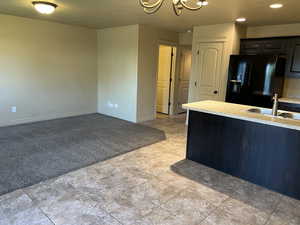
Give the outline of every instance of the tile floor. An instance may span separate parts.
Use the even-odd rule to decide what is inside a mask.
[[[300,224],[300,201],[295,200],[222,173],[195,163],[185,160],[185,119],[183,115],[175,118],[159,118],[146,124],[166,131],[167,140],[93,165],[62,176],[0,197],[0,225],[6,225],[293,225]]]

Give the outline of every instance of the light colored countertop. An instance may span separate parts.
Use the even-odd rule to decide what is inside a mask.
[[[281,98],[280,97],[279,102],[287,103],[296,104],[300,104],[300,99],[298,98]]]
[[[264,124],[276,126],[300,131],[300,120],[288,119],[276,117],[272,117],[271,115],[264,115],[256,113],[247,112],[248,109],[253,108],[258,108],[253,106],[235,104],[216,101],[202,101],[198,102],[186,104],[183,105],[183,108],[189,110],[202,112],[217,115],[238,119],[250,121],[259,123]]]

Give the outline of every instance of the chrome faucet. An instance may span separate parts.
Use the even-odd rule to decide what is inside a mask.
[[[276,93],[273,98],[273,105],[272,112],[272,116],[278,116],[278,94]]]

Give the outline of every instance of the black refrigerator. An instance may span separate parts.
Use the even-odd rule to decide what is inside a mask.
[[[230,59],[228,79],[226,98],[226,102],[270,108],[272,105],[272,98],[276,92],[281,98],[284,82],[284,75],[286,60],[285,56],[275,55],[231,55]]]

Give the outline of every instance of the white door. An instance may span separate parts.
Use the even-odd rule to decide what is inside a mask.
[[[177,112],[180,113],[185,112],[184,108],[183,110],[182,108],[182,104],[184,104],[188,102],[189,84],[190,77],[191,71],[192,54],[192,50],[191,47],[181,47],[180,62],[179,74],[178,83],[178,105]]]
[[[171,70],[172,58],[172,48],[173,47],[169,46],[160,45],[159,48],[159,58],[158,69],[157,90],[157,112],[168,114],[169,114],[169,107],[170,87]]]
[[[222,63],[224,44],[223,42],[213,42],[209,43],[199,43],[198,46],[196,69],[198,77],[194,85],[197,87],[197,96],[198,94],[197,100],[201,101],[202,100],[220,100],[220,85],[222,81]]]

